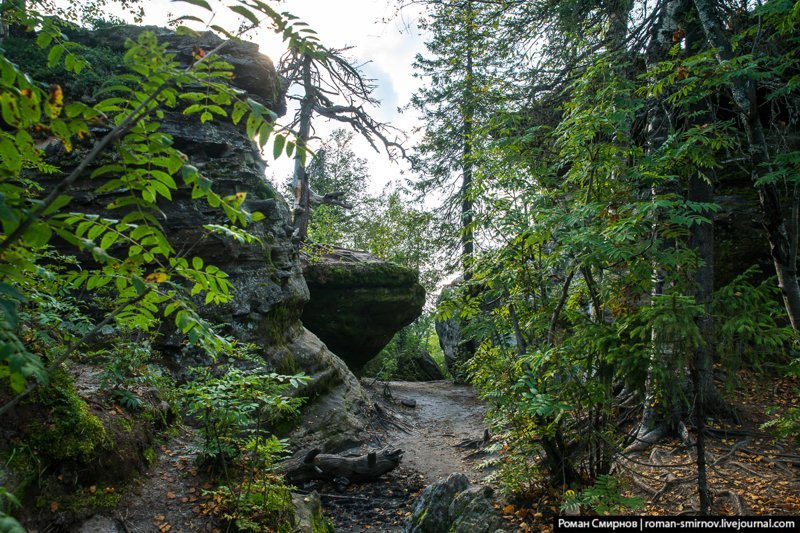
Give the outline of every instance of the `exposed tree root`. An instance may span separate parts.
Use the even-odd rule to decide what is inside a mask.
[[[738,517],[746,514],[746,507],[743,502],[740,496],[736,493],[730,490],[724,490],[716,491],[716,495],[722,497],[726,497],[730,500],[735,513]]]
[[[696,477],[679,478],[668,473],[665,484],[657,492],[652,498],[651,501],[654,503],[658,501],[658,499],[670,490],[675,487],[683,484],[696,482]]]
[[[666,424],[660,424],[652,429],[648,430],[641,428],[635,437],[633,442],[622,451],[625,453],[629,453],[643,451],[658,443],[669,434]]]
[[[730,461],[730,464],[739,468],[755,477],[764,478],[764,476],[753,470],[749,468],[740,462],[736,461]]]

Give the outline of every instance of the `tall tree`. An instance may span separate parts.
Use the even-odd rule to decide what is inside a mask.
[[[313,191],[310,185],[307,164],[307,158],[313,133],[313,122],[315,117],[321,117],[348,125],[367,140],[377,152],[379,143],[385,148],[390,157],[394,157],[396,151],[405,152],[396,137],[390,138],[392,128],[374,119],[365,108],[379,103],[373,95],[375,87],[372,80],[365,77],[358,66],[346,59],[343,54],[347,50],[335,50],[322,47],[317,41],[306,41],[291,49],[281,58],[279,72],[289,85],[288,99],[298,102],[298,108],[288,128],[296,130],[295,141],[286,141],[286,137],[276,137],[274,149],[276,156],[284,150],[294,153],[294,168],[292,186],[295,200],[294,211],[294,225],[296,237],[303,242],[307,236],[311,204],[330,204],[348,207],[340,190],[323,196]]]
[[[449,1],[432,0],[424,2],[427,11],[421,27],[429,33],[426,55],[418,55],[414,64],[416,76],[425,79],[428,84],[412,97],[411,105],[422,113],[424,122],[423,140],[418,144],[412,158],[413,167],[424,176],[417,186],[424,195],[434,190],[443,191],[446,198],[443,208],[459,229],[461,268],[465,278],[469,278],[470,267],[475,248],[475,203],[474,176],[478,162],[476,151],[486,134],[485,125],[493,107],[492,92],[493,84],[492,67],[497,61],[497,50],[490,47],[492,22],[497,13],[488,8],[489,4],[467,0]]]

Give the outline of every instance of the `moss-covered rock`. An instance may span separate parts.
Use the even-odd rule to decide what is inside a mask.
[[[147,465],[146,450],[152,449],[154,435],[161,420],[153,416],[136,416],[113,406],[98,387],[98,370],[85,370],[81,365],[73,364],[70,369],[60,368],[51,374],[49,383],[38,387],[30,396],[4,417],[5,430],[0,441],[0,462],[6,466],[0,473],[0,483],[15,494],[23,503],[20,518],[26,526],[34,529],[46,527],[65,527],[98,511],[114,509],[119,499],[119,488]],[[142,407],[138,414],[146,413],[149,409]]]
[[[407,533],[494,533],[513,530],[502,519],[494,507],[493,494],[489,487],[471,486],[466,476],[460,473],[453,474],[430,485],[422,492],[415,502],[411,514],[404,524],[403,531]]]
[[[292,501],[294,509],[294,522],[292,531],[296,533],[333,533],[335,530],[330,520],[323,516],[320,497],[317,492],[312,492],[310,495],[292,493]]]
[[[330,253],[304,263],[303,272],[312,298],[303,311],[302,322],[314,333],[356,373],[360,373],[366,363],[380,352],[398,331],[412,322],[421,314],[425,299],[425,291],[418,281],[418,273],[405,267],[381,261],[365,252],[336,249]]]
[[[50,383],[37,389],[26,404],[47,415],[38,420],[33,420],[25,427],[26,441],[36,455],[46,461],[68,461],[87,462],[101,450],[108,451],[113,445],[106,428],[98,417],[91,412],[85,400],[79,397],[75,389],[73,378],[64,369],[58,369],[51,376]]]

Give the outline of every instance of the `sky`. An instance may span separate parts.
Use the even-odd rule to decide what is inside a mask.
[[[361,65],[367,77],[374,78],[377,86],[374,94],[382,104],[371,111],[373,117],[401,129],[410,136],[418,117],[411,109],[399,114],[398,108],[405,106],[420,85],[420,80],[414,77],[412,64],[416,55],[424,50],[424,39],[416,25],[417,11],[407,8],[397,14],[397,0],[292,0],[283,2],[268,2],[272,7],[280,11],[287,11],[298,17],[316,31],[324,46],[336,49],[352,47],[345,55],[355,64]],[[405,162],[391,162],[385,152],[377,153],[364,141],[358,140],[354,146],[357,156],[367,158],[370,175],[370,193],[378,193],[391,181],[403,179],[402,173],[409,171]],[[209,12],[184,1],[144,0],[145,24],[165,26],[169,18],[189,14],[208,20]],[[286,48],[279,37],[267,27],[248,33],[245,38],[258,44],[261,52],[267,55],[276,63]],[[266,177],[277,183],[285,182],[291,175],[291,162],[285,157],[277,161],[272,160],[271,149],[268,145],[264,156],[270,165]],[[234,31],[242,20],[226,7],[231,1],[222,2],[208,0],[215,10],[213,23]],[[320,118],[315,122],[316,134],[323,137],[339,125]],[[197,30],[204,29],[199,23],[186,23]]]

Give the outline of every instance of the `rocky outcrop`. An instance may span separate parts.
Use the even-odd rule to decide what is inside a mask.
[[[444,354],[446,367],[456,383],[464,383],[467,379],[465,364],[474,355],[476,348],[475,343],[471,340],[464,338],[463,331],[465,324],[464,320],[455,313],[443,320],[437,319],[435,326],[441,348]],[[462,281],[458,279],[447,286],[443,289],[437,302],[437,308],[447,298],[449,293],[455,289]]]
[[[306,398],[302,420],[292,434],[294,445],[319,447],[327,452],[336,452],[359,443],[369,404],[357,379],[342,361],[299,322],[309,295],[292,235],[288,206],[264,178],[265,165],[258,148],[242,127],[221,119],[204,123],[167,108],[159,119],[161,131],[209,181],[220,196],[246,194],[245,208],[265,215],[246,229],[257,239],[246,243],[208,233],[206,225],[228,223],[222,211],[194,198],[186,187],[172,192],[172,201],[161,201],[153,212],[174,248],[202,258],[205,265],[214,265],[226,273],[232,285],[232,300],[224,305],[207,305],[197,299],[198,312],[243,346],[251,346],[262,361],[245,363],[281,373],[304,373],[312,379],[295,394]],[[31,499],[43,491],[65,497],[46,520],[66,531],[75,520],[90,518],[92,510],[116,506],[116,492],[71,495],[77,486],[122,484],[146,467],[155,455],[153,435],[158,429],[151,420],[165,421],[171,413],[162,412],[162,401],[156,396],[138,411],[140,424],[134,416],[103,404],[92,391],[99,379],[91,372],[76,382],[77,364],[61,371],[4,419],[0,445],[4,467],[0,469],[0,483]],[[195,39],[158,28],[116,27],[95,32],[71,31],[72,40],[87,46],[102,46],[106,78],[119,71],[126,38],[132,38],[145,29],[152,30],[182,64],[188,65],[195,49],[213,50],[222,41],[208,32]],[[223,56],[237,67],[232,82],[244,95],[282,113],[284,106],[279,79],[271,62],[254,45],[236,42],[223,47]],[[153,364],[170,371],[178,383],[188,379],[188,368],[213,363],[204,353],[193,347],[165,320],[160,335],[151,343]],[[95,179],[79,179],[68,189],[74,211],[118,218],[124,213],[108,207],[118,193],[113,189],[101,194],[96,191],[111,174]],[[47,160],[67,173],[81,162],[94,140],[88,137],[68,152],[56,142],[48,143]],[[62,84],[68,101],[75,95],[92,104],[91,94],[78,89],[92,84],[62,72],[43,82]],[[37,184],[50,191],[64,175],[37,176]],[[29,38],[16,47],[30,56],[41,52]],[[40,508],[25,505],[26,518],[35,526]],[[117,154],[109,150],[95,162],[98,167],[115,161]],[[29,452],[23,465],[15,443],[24,441]],[[109,528],[100,517],[86,525],[87,530]],[[98,138],[109,132],[108,127],[97,123],[91,131]],[[125,334],[108,325],[108,337]],[[6,461],[9,450],[17,458],[13,465]],[[89,255],[77,259],[90,266],[93,260]],[[124,254],[126,250],[112,246],[108,252]],[[46,56],[31,59],[47,65]],[[97,297],[87,290],[85,298]]]
[[[177,61],[184,65],[190,65],[194,60],[193,54],[201,50],[205,53],[211,52],[224,43],[223,47],[218,50],[218,56],[233,67],[232,85],[245,92],[251,98],[259,102],[280,116],[286,113],[286,103],[281,80],[270,58],[260,53],[257,44],[245,41],[225,41],[212,32],[201,32],[196,36],[178,34],[171,30],[155,26],[122,25],[107,27],[90,31],[78,28],[64,31],[74,41],[95,48],[105,48],[115,51],[123,51],[127,39],[135,40],[142,31],[153,32],[160,43],[167,43],[167,53],[175,53]]]
[[[331,252],[305,259],[303,270],[311,297],[302,314],[302,320],[306,327],[320,337],[330,349],[345,361],[350,369],[357,373],[386,346],[397,332],[420,316],[425,299],[425,291],[418,281],[418,274],[410,269],[382,261],[365,252],[336,249]]]
[[[453,473],[446,478],[429,485],[415,501],[411,514],[405,522],[403,531],[407,533],[437,533],[441,532],[464,533],[493,533],[512,530],[500,517],[493,506],[492,489],[487,487],[471,486],[466,476],[460,473]]]
[[[183,187],[172,193],[172,202],[160,201],[158,217],[175,250],[186,250],[226,272],[233,287],[233,300],[223,305],[205,305],[198,300],[200,314],[225,328],[223,332],[244,345],[253,345],[263,355],[265,367],[284,373],[304,372],[313,378],[299,395],[310,398],[305,407],[309,422],[301,438],[334,450],[340,442],[356,440],[364,425],[362,415],[367,403],[358,382],[344,364],[300,324],[300,316],[309,296],[292,236],[288,205],[264,178],[265,164],[256,145],[242,127],[222,118],[201,124],[197,118],[165,109],[160,130],[170,136],[172,142],[211,183],[219,195],[246,194],[246,209],[264,214],[264,219],[247,227],[256,240],[246,243],[210,234],[202,226],[228,222],[223,212],[191,197],[191,191]],[[162,28],[123,26],[94,31],[70,30],[71,40],[89,47],[102,47],[103,65],[120,67],[126,39],[135,39],[141,31],[151,30],[183,66],[191,64],[193,49],[213,50],[223,41],[208,31],[192,38]],[[222,57],[236,67],[231,83],[248,98],[259,101],[280,115],[285,109],[280,80],[270,60],[259,53],[256,44],[229,41],[221,50]],[[156,346],[162,362],[180,382],[189,367],[210,362],[199,351],[191,348],[172,326],[166,324]],[[102,180],[79,179],[69,191],[75,209],[119,218],[120,210],[107,210],[111,197],[94,193]],[[89,145],[79,145],[69,154],[58,144],[51,144],[47,152],[48,160],[67,172],[79,163]],[[51,81],[62,83],[68,99],[72,87],[83,86],[69,77]],[[44,189],[54,186],[59,176],[40,178]],[[33,43],[21,44],[20,50],[38,50]],[[107,164],[113,156],[106,153],[96,164]],[[101,126],[92,131],[99,137],[108,131]],[[91,97],[84,94],[81,98],[91,104]]]

